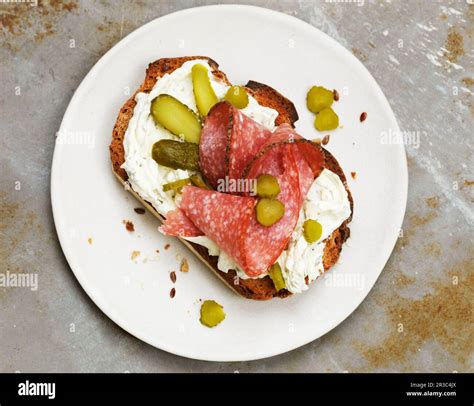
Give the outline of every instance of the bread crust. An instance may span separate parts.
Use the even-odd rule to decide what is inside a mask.
[[[245,86],[249,92],[257,101],[260,104],[278,111],[279,115],[275,121],[277,126],[282,124],[287,123],[294,127],[294,124],[299,118],[297,111],[293,103],[288,99],[276,90],[267,85],[255,81],[249,80]]]
[[[164,75],[172,72],[188,61],[198,59],[207,60],[212,69],[212,73],[228,84],[230,84],[225,74],[219,70],[218,64],[209,57],[201,56],[190,56],[174,58],[162,58],[148,65],[144,81],[134,94],[123,105],[117,117],[112,134],[112,139],[109,148],[113,171],[120,182],[152,213],[163,222],[164,218],[154,209],[152,205],[141,198],[129,185],[127,172],[120,166],[125,162],[125,153],[123,144],[124,136],[136,105],[135,98],[137,93],[151,91],[157,80]],[[226,273],[218,270],[217,265],[218,257],[209,255],[206,247],[180,239],[184,244],[197,255],[199,259],[235,292],[246,298],[256,300],[267,300],[276,297],[284,298],[292,294],[284,289],[277,292],[269,276],[258,279],[239,279],[233,269]],[[352,219],[353,203],[351,194],[347,186],[346,178],[336,159],[326,150],[321,147],[324,154],[324,167],[337,174],[345,186],[349,197],[351,208],[351,216],[328,238],[323,256],[323,263],[325,272],[337,262],[344,242],[349,236],[348,224]],[[261,105],[275,109],[279,114],[276,120],[276,124],[288,123],[294,127],[294,123],[298,120],[298,115],[292,102],[271,87],[254,81],[249,81],[246,86],[247,90]]]

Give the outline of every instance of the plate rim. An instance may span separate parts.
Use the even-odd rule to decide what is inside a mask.
[[[318,336],[278,350],[269,350],[265,347],[259,349],[251,356],[247,354],[228,356],[216,356],[210,355],[202,356],[193,352],[171,347],[162,343],[158,344],[145,337],[140,333],[126,327],[126,322],[114,313],[112,309],[107,307],[97,295],[94,288],[84,281],[79,265],[74,263],[69,252],[70,247],[64,234],[65,225],[60,222],[59,182],[58,178],[59,174],[60,153],[55,142],[51,168],[50,191],[53,219],[61,248],[70,268],[81,287],[97,307],[111,320],[127,333],[154,347],[172,354],[195,360],[221,362],[253,361],[283,354],[306,345],[322,337],[347,319],[361,304],[372,290],[385,267],[393,252],[398,238],[394,236],[390,251],[388,249],[383,264],[372,284],[358,302],[347,315],[340,320],[329,324],[323,333]],[[298,18],[279,11],[257,6],[238,4],[217,4],[183,9],[156,18],[142,25],[123,38],[102,55],[98,61],[93,65],[74,92],[64,113],[58,132],[63,131],[75,103],[83,89],[87,84],[108,60],[112,54],[119,51],[136,37],[159,22],[182,15],[194,13],[211,9],[249,11],[288,20],[292,24],[298,24],[307,31],[315,32],[331,45],[337,52],[345,54],[365,77],[373,85],[373,89],[391,118],[390,127],[399,132],[400,130],[395,114],[378,83],[362,62],[336,40],[312,25]],[[408,195],[408,168],[405,147],[402,142],[398,149],[400,164],[400,187],[401,191],[397,224],[401,229],[405,215]]]

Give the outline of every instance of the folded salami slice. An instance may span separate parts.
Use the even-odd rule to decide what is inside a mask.
[[[199,158],[200,168],[202,173],[212,187],[216,188],[218,180],[224,178],[226,174],[226,152],[228,144],[228,140],[229,134],[233,126],[233,113],[229,103],[221,102],[213,106],[209,112],[201,132],[199,147]]]
[[[245,272],[252,277],[257,276],[265,272],[277,259],[286,246],[296,225],[298,218],[302,200],[300,194],[298,167],[292,153],[292,145],[282,143],[277,147],[271,148],[252,163],[248,176],[249,179],[255,179],[261,174],[269,174],[277,178],[280,188],[280,192],[276,198],[284,204],[285,208],[284,216],[276,223],[268,228],[258,223],[253,213],[248,230],[248,234],[244,244],[245,264]]]
[[[272,133],[265,127],[245,115],[236,108],[232,106],[233,112],[233,127],[230,134],[229,145],[227,156],[228,170],[227,174],[230,179],[238,179],[242,177],[242,173],[246,166],[260,150]]]
[[[321,147],[317,144],[313,142],[306,139],[301,138],[294,141],[295,145],[297,145],[297,149],[302,155],[312,171],[313,179],[317,178],[323,169],[325,157]]]
[[[268,270],[278,257],[286,244],[287,240],[293,229],[298,215],[299,188],[297,182],[297,169],[294,162],[288,162],[283,164],[280,170],[281,195],[285,197],[286,203],[286,214],[278,223],[269,228],[263,227],[256,222],[254,211],[256,199],[251,197],[238,196],[190,186],[183,187],[180,208],[169,212],[160,231],[166,234],[181,237],[195,236],[203,234],[218,244],[220,248],[230,255],[244,272],[250,276],[256,276]],[[282,162],[279,150],[275,149],[268,158],[276,158]]]
[[[254,210],[253,211],[256,200],[250,197],[237,196],[199,188],[192,186],[187,186],[183,188],[180,208],[196,227],[200,230],[223,250],[234,259],[239,266],[244,269],[245,265],[242,253],[243,242],[247,235],[247,229]]]
[[[324,157],[320,147],[316,144],[304,139],[299,135],[288,125],[281,125],[265,142],[259,152],[244,170],[244,176],[250,179],[255,179],[262,174],[269,174],[277,178],[280,188],[280,193],[276,198],[285,205],[285,214],[279,221],[270,227],[264,227],[257,222],[255,216],[252,217],[244,247],[246,263],[245,270],[250,276],[257,276],[266,271],[278,258],[286,246],[296,225],[302,205],[311,185],[322,169]]]
[[[269,130],[247,116],[228,102],[224,101],[217,104],[210,110],[201,133],[200,148],[200,166],[203,174],[211,185],[216,189],[219,179],[224,179],[227,175],[229,180],[241,178],[244,168],[259,150],[271,134]]]
[[[298,167],[298,171],[300,188],[300,195],[303,202],[315,178],[318,177],[323,167],[324,155],[320,146],[310,141],[305,139],[295,132],[295,131],[289,124],[281,124],[267,141],[265,147],[271,148],[277,146],[281,143],[285,143],[289,145],[293,145],[291,148],[292,153]]]
[[[300,190],[301,203],[303,202],[314,180],[320,173],[323,167],[324,159],[324,155],[320,146],[302,137],[288,124],[281,124],[267,139],[254,160],[249,163],[243,172],[243,177],[248,177],[251,167],[258,158],[266,154],[273,148],[278,148],[282,145],[287,145],[291,147],[287,150],[291,150],[293,157],[298,167],[298,171]]]
[[[298,168],[298,174],[300,194],[300,204],[302,205],[316,176],[313,171],[311,167],[305,158],[303,152],[299,147],[292,147],[291,151],[295,160],[296,164]]]
[[[179,207],[177,209],[170,211],[166,215],[166,220],[163,225],[159,227],[159,231],[166,235],[181,237],[191,237],[203,235],[203,232],[199,229],[193,223]]]

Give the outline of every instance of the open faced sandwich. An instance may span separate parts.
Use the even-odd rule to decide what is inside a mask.
[[[348,224],[352,216],[353,203],[344,174],[335,158],[320,145],[305,139],[294,131],[294,123],[299,118],[292,102],[271,87],[251,81],[244,86],[233,86],[215,62],[206,56],[161,59],[149,64],[143,84],[121,109],[114,127],[110,153],[115,175],[162,223],[160,230],[163,234],[180,238],[217,276],[236,292],[246,298],[261,300],[287,296],[307,290],[310,283],[336,263],[343,245],[349,234]]]

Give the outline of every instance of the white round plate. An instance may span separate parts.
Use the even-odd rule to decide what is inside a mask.
[[[83,288],[104,313],[125,330],[149,344],[175,354],[201,360],[226,361],[252,360],[277,355],[311,342],[334,328],[354,311],[372,288],[390,255],[396,241],[405,211],[407,191],[407,167],[403,144],[385,142],[399,131],[393,112],[378,85],[361,63],[337,42],[306,23],[287,15],[256,7],[228,5],[188,9],[156,19],[127,36],[102,57],[85,78],[75,93],[64,116],[60,130],[62,142],[56,145],[52,169],[52,203],[56,227],[65,256]],[[143,80],[147,65],[158,58],[204,54],[217,61],[233,83],[246,83],[250,78],[276,88],[294,102],[300,115],[296,130],[308,138],[321,137],[312,126],[314,117],[305,108],[305,94],[312,84],[338,89],[341,97],[334,107],[344,128],[333,131],[328,148],[337,158],[348,177],[355,204],[350,238],[345,245],[338,263],[325,277],[315,281],[307,292],[282,300],[259,302],[248,300],[236,295],[203,266],[179,240],[164,237],[157,231],[158,221],[151,214],[137,215],[133,209],[140,206],[131,195],[122,188],[112,173],[108,150],[113,126],[120,107]],[[218,327],[209,329],[199,323],[200,299],[214,299],[225,307],[227,317]],[[180,260],[183,256],[189,260],[189,273],[179,272]],[[128,233],[122,223],[124,219],[134,221],[136,232]],[[369,114],[367,120],[360,124],[359,117],[364,110]],[[168,274],[176,270],[177,280],[173,285]],[[169,291],[176,287],[176,296],[171,300]],[[141,255],[131,260],[132,251],[139,251]],[[356,180],[351,179],[350,172],[357,172]],[[168,242],[172,248],[163,249]]]

